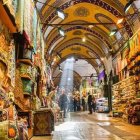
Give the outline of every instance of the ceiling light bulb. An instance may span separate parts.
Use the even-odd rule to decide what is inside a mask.
[[[84,38],[81,40],[84,42],[87,40]]]
[[[119,24],[123,22],[124,18],[120,18],[122,19],[118,19],[117,24]]]
[[[102,62],[104,59],[105,58],[101,58]]]
[[[65,19],[65,15],[63,11],[59,9],[57,9],[57,13],[58,17],[59,17],[64,20]]]
[[[127,12],[130,8],[134,0],[129,0],[129,2],[125,5],[124,10],[125,13],[127,13]]]
[[[65,35],[65,33],[63,29],[59,28],[58,28],[60,35],[64,37]]]
[[[53,61],[56,62],[57,58],[56,60],[56,56]]]
[[[87,27],[92,28],[93,28],[93,25],[90,25]]]
[[[116,34],[117,30],[113,30],[111,31],[109,36],[114,36],[112,35]]]

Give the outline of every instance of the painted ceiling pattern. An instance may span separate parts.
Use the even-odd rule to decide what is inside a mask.
[[[111,30],[123,28],[130,38],[133,34],[133,30],[126,18],[120,26],[116,24],[117,20],[125,15],[124,11],[124,7],[128,0],[37,0],[40,2],[36,2],[36,6],[38,9],[41,21],[43,23],[42,27],[42,31],[44,34],[46,42],[46,46],[45,50],[46,56],[48,52],[52,53],[57,52],[61,53],[62,59],[57,63],[59,64],[69,56],[74,55],[86,57],[90,58],[95,56],[101,58],[97,60],[96,59],[86,60],[89,62],[96,68],[99,64],[106,64],[101,59],[102,57],[107,57],[112,54],[118,51],[119,46],[116,46],[112,43],[116,41],[116,36],[110,37],[109,34]],[[65,12],[66,17],[63,21],[58,17],[56,12],[56,8],[52,7],[58,7]],[[57,27],[62,27],[65,32],[65,37],[60,36]],[[130,8],[129,14],[134,13],[134,6]],[[53,24],[50,31],[48,24]],[[81,42],[83,38],[86,38],[85,42]],[[123,39],[123,35],[120,31],[120,35]],[[95,23],[101,23],[99,24],[93,24]],[[111,23],[109,24],[103,24],[105,23]],[[88,23],[93,23],[91,25]]]

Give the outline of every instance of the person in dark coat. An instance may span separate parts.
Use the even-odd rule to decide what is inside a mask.
[[[67,105],[68,98],[67,100],[67,95],[66,95],[64,90],[62,90],[62,92],[59,98],[59,104],[61,111],[64,111],[64,117],[66,117],[66,113]]]
[[[80,111],[81,110],[80,105],[80,97],[78,97],[77,100],[77,111]]]
[[[75,113],[77,110],[77,98],[78,97],[74,96],[73,104],[74,110]]]
[[[89,114],[92,114],[92,94],[91,96],[89,92],[88,95],[88,104]]]
[[[96,100],[94,96],[92,98],[92,104],[93,112],[97,111],[96,110]]]
[[[85,111],[85,109],[86,105],[85,107],[86,104],[84,96],[82,98],[82,103],[83,111]]]

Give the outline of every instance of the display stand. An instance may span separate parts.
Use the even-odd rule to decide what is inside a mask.
[[[122,118],[130,123],[135,124],[139,124],[140,122],[140,114],[139,116],[140,108],[140,101],[137,95],[139,90],[139,87],[137,85],[140,83],[137,80],[136,76],[132,76],[128,78],[121,81],[116,84],[113,85],[113,94],[114,98],[113,103],[113,116],[116,117],[122,117]]]
[[[54,115],[51,109],[41,109],[39,110],[34,112],[34,122],[33,120],[34,124],[33,135],[35,136],[50,135],[51,135],[52,131],[54,131]]]

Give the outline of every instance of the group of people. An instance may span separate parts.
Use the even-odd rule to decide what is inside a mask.
[[[92,96],[89,92],[87,98],[86,96],[82,96],[82,98],[80,98],[80,95],[67,95],[65,92],[65,90],[63,90],[62,89],[61,94],[59,97],[58,103],[61,110],[62,111],[64,111],[64,117],[66,117],[66,112],[70,112],[83,111],[89,110],[89,114],[92,114],[93,110],[95,113],[96,109],[96,100],[94,96]]]

